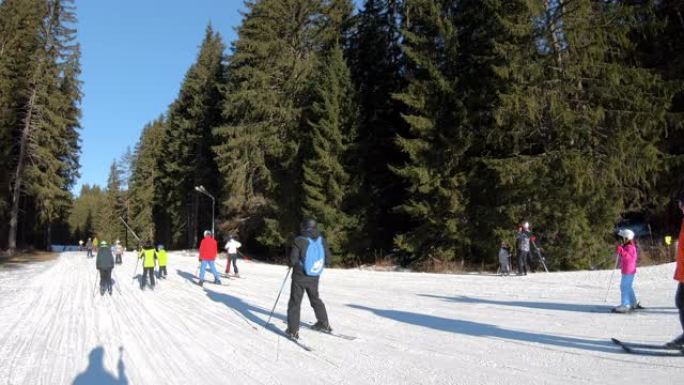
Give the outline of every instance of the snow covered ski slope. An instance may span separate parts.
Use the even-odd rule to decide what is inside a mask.
[[[680,384],[684,375],[684,357],[663,357],[628,354],[611,341],[611,336],[623,341],[662,344],[680,333],[673,301],[675,285],[671,278],[673,264],[640,269],[635,284],[637,296],[647,310],[625,315],[609,313],[619,296],[618,280],[614,280],[608,303],[603,303],[611,271],[534,274],[523,277],[501,277],[490,275],[448,275],[327,269],[321,279],[320,289],[334,332],[355,338],[351,340],[319,333],[303,326],[300,331],[301,341],[313,350],[306,351],[262,324],[266,321],[287,269],[281,266],[240,261],[240,273],[248,279],[222,279],[223,285],[195,285],[196,257],[179,252],[169,253],[168,280],[162,280],[154,291],[141,291],[133,276],[135,261],[133,254],[124,255],[124,264],[113,270],[117,286],[111,296],[95,294],[95,259],[85,259],[85,253],[67,252],[54,261],[38,263],[19,269],[0,268],[0,385],[117,384],[487,384]],[[271,322],[283,330],[289,288],[287,284]],[[306,298],[302,307],[302,322],[316,322]],[[218,263],[225,269],[225,259]]]

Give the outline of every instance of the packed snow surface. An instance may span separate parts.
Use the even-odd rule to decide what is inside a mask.
[[[610,338],[662,344],[681,332],[674,303],[673,264],[639,269],[635,285],[638,298],[647,309],[632,315],[610,314],[610,308],[619,302],[619,272],[615,273],[605,302],[612,271],[537,273],[522,277],[469,274],[435,274],[326,269],[319,287],[334,331],[358,338],[350,341],[301,328],[301,341],[314,349],[310,353],[264,326],[287,271],[287,267],[239,260],[241,278],[223,279],[223,285],[196,285],[197,257],[189,252],[174,252],[169,255],[168,277],[151,290],[141,291],[134,276],[141,273],[133,253],[125,254],[123,265],[114,268],[115,289],[112,296],[96,293],[95,259],[86,259],[84,252],[66,252],[54,261],[36,263],[20,268],[0,268],[0,385],[61,384],[407,384],[681,384],[684,373],[684,358],[629,355],[611,342]],[[283,330],[289,292],[289,278],[271,321]],[[302,307],[302,321],[316,321],[306,298]],[[224,258],[217,264],[225,269]]]

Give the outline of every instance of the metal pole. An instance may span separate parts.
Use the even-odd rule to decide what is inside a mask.
[[[270,324],[271,319],[278,302],[286,282],[291,270],[291,266],[290,268],[289,266],[286,274],[285,279],[284,279],[277,297],[272,309],[272,310],[269,315],[266,325]]]
[[[215,200],[213,196],[209,196],[212,200],[212,235],[216,240],[215,227],[214,229],[215,223],[215,216],[214,218],[215,212]]]
[[[612,285],[613,278],[616,270],[618,266],[619,260],[619,254],[616,253],[616,260],[615,265],[610,277],[609,284],[607,288],[606,294],[604,299],[604,303],[606,303],[610,289]]]

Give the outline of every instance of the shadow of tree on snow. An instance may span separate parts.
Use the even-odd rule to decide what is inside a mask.
[[[490,324],[446,318],[398,310],[378,309],[358,305],[348,304],[347,306],[356,309],[368,311],[382,317],[404,323],[440,331],[479,337],[491,337],[515,341],[538,343],[567,348],[574,348],[593,351],[619,353],[623,351],[610,341],[585,339],[573,337],[568,337],[506,329]]]
[[[463,296],[456,296],[452,297],[428,294],[418,294],[419,296],[440,299],[447,301],[461,303],[486,304],[537,309],[574,312],[599,313],[610,313],[614,306],[608,305],[576,304],[568,303],[539,302],[527,301],[504,301]],[[651,307],[640,311],[641,312],[652,314],[673,314],[674,312],[664,310],[675,308]]]

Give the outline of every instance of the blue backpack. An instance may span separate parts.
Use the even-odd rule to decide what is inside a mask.
[[[323,240],[322,236],[318,236],[315,240],[307,237],[304,237],[309,241],[304,260],[304,270],[307,276],[320,276],[324,268],[325,260],[325,253],[323,245]]]

